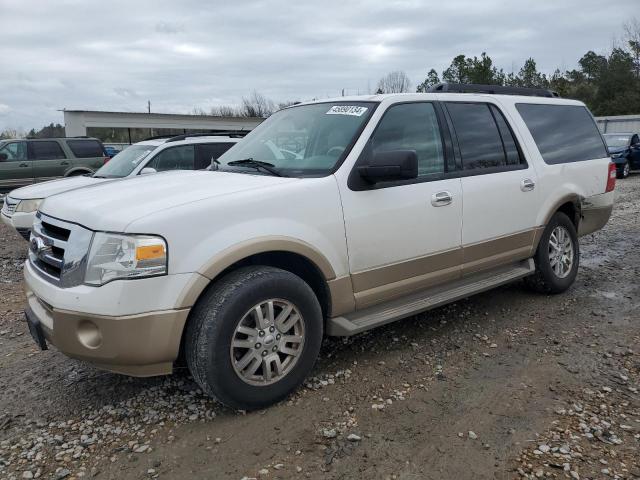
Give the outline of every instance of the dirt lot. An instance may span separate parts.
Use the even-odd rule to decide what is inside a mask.
[[[226,410],[203,396],[184,371],[167,378],[135,379],[102,372],[50,350],[41,353],[34,346],[22,318],[23,299],[21,269],[26,243],[3,225],[0,234],[0,478],[179,478],[238,479],[312,478],[333,479],[640,478],[640,255],[636,244],[640,238],[640,174],[618,183],[617,202],[612,219],[606,229],[581,240],[582,264],[576,284],[568,293],[550,298],[528,292],[520,282],[350,339],[326,339],[312,379],[287,401],[266,410],[248,414]]]

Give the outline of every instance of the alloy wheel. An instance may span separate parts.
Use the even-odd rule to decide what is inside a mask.
[[[282,379],[294,368],[302,353],[305,337],[305,324],[302,316],[294,304],[286,300],[280,299],[269,299],[254,306],[244,315],[235,328],[230,347],[231,360],[235,373],[246,383],[259,386],[270,385]]]

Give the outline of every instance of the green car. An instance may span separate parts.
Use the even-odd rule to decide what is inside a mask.
[[[4,140],[0,141],[0,193],[6,193],[16,188],[60,177],[89,174],[93,172],[105,164],[109,159],[101,142],[96,138],[77,138],[19,139]]]

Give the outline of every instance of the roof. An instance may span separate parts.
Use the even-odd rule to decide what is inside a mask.
[[[399,93],[349,96],[324,99],[317,100],[309,102],[304,102],[303,105],[312,104],[342,102],[375,102],[380,103],[388,100],[389,102],[431,100],[452,101],[464,99],[478,99],[497,98],[502,100],[506,103],[534,103],[574,105],[583,105],[583,103],[576,100],[558,97],[544,97],[513,95],[507,95],[479,93],[436,92],[438,93]],[[294,108],[302,104],[298,104],[287,108]]]
[[[225,136],[204,136],[188,137],[185,139],[172,142],[170,144],[190,144],[213,143],[237,143],[240,139],[240,138]],[[165,144],[171,137],[165,138],[158,138],[146,140],[134,143],[133,145],[152,145],[157,146]]]

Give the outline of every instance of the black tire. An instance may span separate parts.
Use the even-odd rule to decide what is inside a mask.
[[[191,373],[204,392],[214,397],[224,404],[236,409],[251,410],[262,408],[283,399],[302,383],[313,367],[319,352],[323,336],[323,317],[319,302],[309,285],[296,275],[281,269],[263,266],[241,268],[230,273],[210,286],[198,301],[191,312],[186,332],[185,345],[186,360]],[[235,370],[231,359],[230,346],[237,325],[249,310],[259,303],[273,298],[286,300],[295,306],[304,320],[305,334],[301,353],[289,372],[276,382],[268,385],[253,385],[245,382]]]
[[[630,173],[630,165],[629,160],[627,160],[624,165],[616,170],[616,177],[619,179],[623,179],[628,178],[628,177]]]
[[[576,278],[579,266],[579,258],[580,256],[578,239],[575,227],[567,215],[561,212],[556,212],[546,227],[542,235],[534,258],[536,270],[536,273],[526,278],[525,281],[528,286],[536,291],[547,294],[557,294],[566,291],[574,282]],[[573,247],[574,257],[569,273],[563,278],[557,275],[552,268],[549,253],[549,242],[552,232],[559,226],[564,228],[568,233]]]

